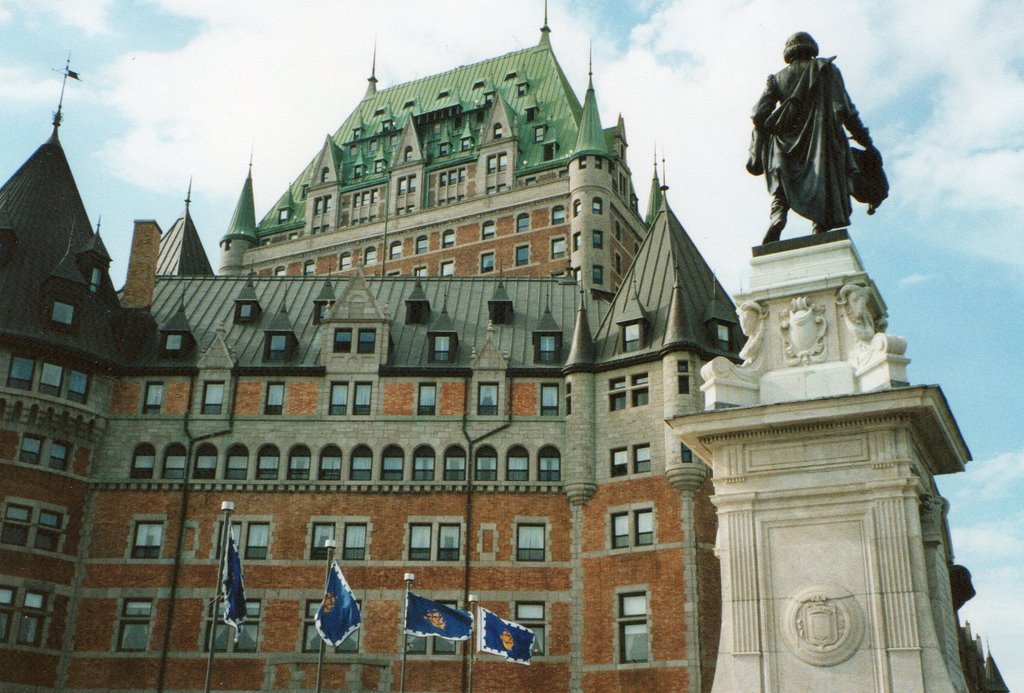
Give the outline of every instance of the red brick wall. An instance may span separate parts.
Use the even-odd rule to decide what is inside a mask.
[[[111,396],[110,410],[112,414],[130,414],[137,413],[140,409],[142,385],[140,381],[124,379],[114,381]]]
[[[337,267],[337,256],[333,254],[330,255],[322,256],[316,259],[316,268],[315,270],[317,274],[326,274],[334,271]]]
[[[413,411],[413,384],[410,382],[391,382],[383,384],[383,415],[412,415]]]
[[[243,381],[238,383],[235,405],[235,413],[239,415],[252,415],[260,413],[262,405],[264,384],[258,381]]]
[[[293,381],[286,384],[286,396],[285,401],[286,413],[290,415],[316,415],[319,398],[319,381]]]
[[[74,449],[74,458],[72,468],[75,474],[83,475],[87,474],[91,455],[91,450],[87,448],[79,447]]]
[[[161,410],[163,414],[183,414],[190,409],[191,395],[190,381],[185,380],[173,380],[165,383],[165,389],[164,400]]]
[[[460,415],[464,413],[465,407],[465,398],[466,386],[464,382],[460,381],[450,381],[440,383],[440,393],[438,407],[438,413],[441,415]]]
[[[0,458],[11,460],[15,458],[18,448],[19,436],[16,432],[8,430],[0,430]]]
[[[512,388],[512,411],[513,415],[521,415],[530,416],[537,415],[538,411],[538,403],[537,384],[532,382],[514,382]]]

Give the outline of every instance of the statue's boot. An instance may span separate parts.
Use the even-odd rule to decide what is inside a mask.
[[[780,222],[774,221],[768,228],[764,237],[762,240],[762,245],[780,240],[781,233],[785,225],[785,221]]]
[[[788,201],[783,190],[780,186],[773,195],[770,210],[770,224],[762,241],[762,244],[778,241],[785,226],[786,226],[789,208]]]

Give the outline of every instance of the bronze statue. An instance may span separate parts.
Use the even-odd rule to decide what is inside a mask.
[[[766,88],[756,104],[752,116],[754,127],[747,169],[753,175],[764,174],[772,198],[769,227],[761,243],[778,241],[790,208],[812,221],[814,234],[848,226],[851,209],[850,195],[869,204],[868,214],[872,214],[888,193],[888,184],[882,170],[882,160],[846,91],[841,73],[833,62],[835,58],[818,58],[818,45],[808,33],[799,31],[787,40],[783,56],[788,66],[768,78]],[[844,128],[866,149],[851,149]]]

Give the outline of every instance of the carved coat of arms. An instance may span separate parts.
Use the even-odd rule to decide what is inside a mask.
[[[825,338],[827,323],[823,316],[824,307],[815,304],[804,297],[797,297],[791,301],[790,308],[781,314],[780,330],[783,342],[783,354],[788,365],[806,365],[824,358],[826,346]]]

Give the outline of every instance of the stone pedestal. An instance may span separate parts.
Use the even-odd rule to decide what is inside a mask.
[[[930,524],[936,522],[934,475],[960,471],[970,456],[939,388],[906,386],[904,340],[884,334],[885,306],[847,237],[754,259],[750,293],[738,298],[744,331],[748,338],[741,366],[718,358],[703,369],[709,412],[675,418],[670,422],[685,444],[712,467],[719,526],[716,547],[722,570],[723,623],[713,691],[735,693],[775,691],[966,691],[957,651],[946,636],[955,618],[948,588],[936,587],[935,569],[943,570],[951,554]]]

